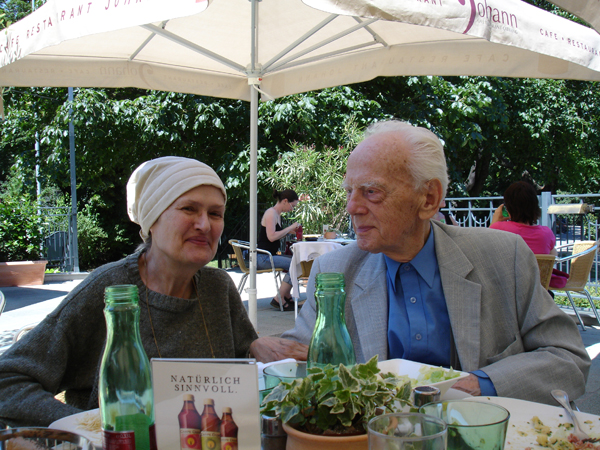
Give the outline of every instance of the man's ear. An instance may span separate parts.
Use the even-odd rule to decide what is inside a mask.
[[[419,210],[419,218],[423,220],[429,220],[436,214],[440,207],[442,200],[442,191],[443,191],[441,182],[437,179],[433,179],[428,181],[423,188],[423,202]]]

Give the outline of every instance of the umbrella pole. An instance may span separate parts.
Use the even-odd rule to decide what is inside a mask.
[[[249,287],[247,291],[249,295],[248,306],[248,312],[251,322],[256,330],[257,326],[257,291],[256,287],[257,227],[257,139],[258,117],[258,93],[256,89],[251,88],[250,135],[250,224],[249,228],[250,232],[249,240],[250,244],[250,254],[249,258],[250,266],[250,273],[249,277],[250,281]]]

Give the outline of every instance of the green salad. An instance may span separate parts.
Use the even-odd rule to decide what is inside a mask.
[[[412,385],[432,384],[448,380],[459,377],[461,373],[451,368],[450,369],[446,369],[442,367],[432,367],[422,366],[419,371],[419,376]],[[411,378],[411,383],[413,380]]]

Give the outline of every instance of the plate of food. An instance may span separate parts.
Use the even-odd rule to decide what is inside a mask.
[[[390,372],[396,375],[406,375],[410,380],[413,388],[419,386],[433,386],[439,388],[442,399],[448,390],[459,380],[469,375],[468,373],[420,363],[403,359],[391,359],[384,361],[378,361],[378,367],[383,372]]]
[[[507,409],[511,415],[509,421],[505,446],[505,450],[542,449],[600,449],[600,442],[593,444],[576,442],[571,437],[572,423],[563,408],[523,400],[501,397],[483,397],[471,397],[465,400],[484,401],[500,405]],[[600,416],[579,412],[575,412],[583,430],[593,438],[600,438]]]
[[[102,448],[102,443],[101,420],[99,409],[94,409],[65,417],[50,424],[49,428],[66,431],[78,434],[90,440],[95,447]]]

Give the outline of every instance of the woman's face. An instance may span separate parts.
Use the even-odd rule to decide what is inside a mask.
[[[285,199],[284,200],[285,205],[284,212],[290,212],[295,208],[298,203],[298,200],[292,201],[294,202],[289,202],[289,200]]]
[[[217,188],[206,184],[192,189],[183,194],[168,207],[150,229],[152,237],[152,243],[151,252],[171,260],[177,264],[190,264],[204,266],[214,258],[224,226],[225,203],[223,193]]]

